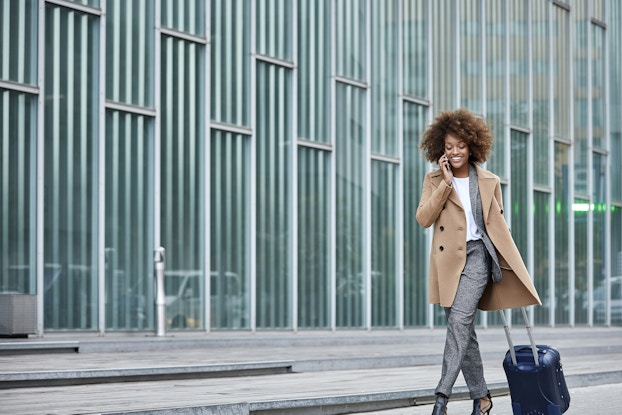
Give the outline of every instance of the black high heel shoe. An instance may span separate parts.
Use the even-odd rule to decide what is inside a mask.
[[[437,393],[437,397],[433,410],[432,415],[446,415],[447,413],[447,407],[448,397],[444,395],[439,393],[438,395]]]
[[[481,405],[482,398],[474,399],[473,402],[473,411],[471,415],[489,415],[491,410],[493,406],[493,404],[490,393],[489,392],[486,396],[488,403],[483,409]]]

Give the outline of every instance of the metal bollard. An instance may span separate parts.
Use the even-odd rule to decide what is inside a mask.
[[[155,276],[156,289],[155,294],[156,328],[155,336],[165,336],[166,318],[166,311],[165,288],[164,281],[165,259],[165,250],[162,246],[154,250]]]

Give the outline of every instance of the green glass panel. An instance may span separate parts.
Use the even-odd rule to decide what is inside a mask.
[[[298,150],[298,326],[308,328],[329,328],[331,323],[330,315],[332,290],[331,285],[331,227],[330,153],[326,151],[300,146]]]
[[[200,37],[205,37],[205,28],[206,16],[205,12],[206,2],[202,0],[161,0],[161,26]]]
[[[609,91],[618,91],[622,90],[622,73],[620,69],[622,66],[622,2],[608,2],[608,21],[606,33],[608,42],[609,65],[608,69],[609,79]],[[609,93],[609,101],[607,104],[610,109],[609,126],[610,130],[609,145],[609,155],[618,155],[622,154],[622,117],[614,115],[620,113],[622,106],[622,94],[616,93]],[[610,168],[609,173],[611,196],[612,201],[618,203],[622,203],[622,174],[619,173],[620,163],[613,160],[609,164]],[[613,232],[611,235],[622,234],[622,232]],[[616,275],[622,275],[622,271],[620,273]]]
[[[398,52],[397,48],[398,26],[397,11],[399,6],[395,0],[372,3],[372,27],[371,46],[373,59],[372,66],[371,110],[374,115],[372,119],[372,152],[380,155],[397,156],[397,139],[398,89]]]
[[[534,269],[532,277],[537,291],[542,302],[542,306],[538,306],[534,307],[534,319],[535,323],[544,325],[551,324],[550,319],[550,312],[553,301],[551,296],[549,280],[550,278],[551,265],[549,257],[550,250],[549,246],[551,239],[549,230],[550,216],[550,194],[536,191],[534,194],[534,210],[533,214],[534,226]]]
[[[97,260],[97,219],[98,215],[97,194],[97,142],[99,121],[97,68],[99,64],[97,17],[48,3],[45,8],[46,20],[45,24],[46,36],[45,60],[46,100],[44,114],[45,148],[43,172],[44,182],[44,202],[43,231],[44,261],[52,270],[46,275],[44,299],[44,325],[46,329],[95,329],[97,320],[97,289],[98,285]]]
[[[570,103],[572,99],[572,81],[570,77],[571,72],[566,69],[571,65],[570,56],[570,13],[564,8],[554,5],[552,14],[553,20],[551,33],[553,45],[553,50],[551,55],[554,72],[552,81],[553,85],[553,97],[554,133],[556,137],[565,138],[570,138]]]
[[[154,107],[154,49],[155,45],[154,26],[154,3],[146,0],[129,1],[117,0],[107,0],[106,5],[106,98],[111,101],[143,107]]]
[[[592,24],[590,29],[592,32],[592,77],[591,81],[592,95],[592,143],[593,147],[605,149],[607,147],[606,138],[606,69],[605,60],[606,56],[605,49],[605,39],[606,35],[605,30],[601,26]]]
[[[460,106],[465,107],[476,113],[483,114],[483,99],[482,95],[483,65],[482,36],[481,1],[477,0],[463,0],[457,3],[459,9],[460,41]],[[492,25],[502,38],[503,35],[503,20],[499,20],[492,23]]]
[[[548,27],[548,4],[537,0],[533,0],[531,5],[532,11],[531,25],[532,29],[532,48],[533,100],[532,104],[533,108],[533,133],[534,183],[543,186],[551,186],[549,177],[550,167],[550,152],[549,148],[550,126],[550,102],[549,82],[550,53]]]
[[[595,323],[600,323],[607,322],[606,294],[609,293],[610,302],[609,307],[610,323],[618,326],[622,325],[622,309],[619,304],[622,304],[622,232],[618,231],[622,229],[622,206],[616,205],[611,208],[611,247],[611,279],[609,282],[610,290],[606,290],[607,284],[607,280],[594,280],[594,319]]]
[[[588,197],[588,169],[590,120],[588,116],[589,106],[588,92],[590,87],[588,53],[588,28],[586,24],[587,16],[587,2],[576,2],[574,18],[574,28],[575,40],[573,44],[575,53],[573,54],[574,74],[574,100],[573,104],[574,110],[574,160],[575,178],[574,187],[576,194],[584,198]]]
[[[257,0],[256,9],[256,21],[257,27],[256,48],[258,53],[264,55],[287,61],[292,61],[292,13],[293,1],[289,0]]]
[[[620,163],[611,161],[610,166],[610,175],[611,199],[617,203],[622,203],[622,174],[620,174]],[[622,154],[622,131],[618,132],[612,133],[610,141],[611,147],[610,155],[618,154],[618,155]]]
[[[256,179],[257,217],[256,264],[257,310],[257,328],[286,328],[292,326],[291,315],[292,294],[291,281],[292,264],[291,257],[291,185],[292,175],[291,166],[292,152],[291,69],[259,61],[257,68],[257,123],[256,138],[257,144]]]
[[[75,3],[82,5],[91,7],[95,8],[99,8],[100,2],[99,0],[67,0],[67,1]]]
[[[508,3],[509,13],[512,17],[507,32],[510,46],[509,50],[510,56],[509,70],[510,92],[510,114],[512,124],[527,127],[529,120],[528,116],[529,102],[529,54],[528,29],[530,23],[528,19],[528,2],[520,1],[512,1]]]
[[[527,223],[531,220],[530,206],[526,202],[528,199],[529,190],[528,163],[528,135],[524,133],[512,130],[511,133],[511,204],[510,215],[512,227],[512,236],[525,262],[528,262],[529,255],[529,239]]]
[[[593,228],[592,232],[593,256],[592,262],[593,276],[593,284],[594,290],[606,280],[606,263],[607,259],[606,250],[606,239],[608,236],[607,228],[606,190],[608,183],[608,177],[606,174],[606,158],[603,154],[593,153],[592,218],[592,222]],[[610,232],[612,250],[611,253],[612,258],[618,257],[622,261],[622,255],[618,255],[618,251],[615,251],[616,239],[620,239],[620,232]],[[587,288],[577,285],[577,289],[580,291],[583,301],[581,305],[577,304],[577,313],[582,309],[587,309]],[[612,278],[621,274],[618,269],[622,262],[611,268],[611,272]],[[603,323],[601,316],[596,313],[593,316],[595,324]],[[622,315],[617,316],[618,323],[622,323]],[[618,283],[618,288],[622,282],[622,277]],[[612,225],[614,223],[613,214],[612,215]],[[616,307],[611,307],[612,313]],[[589,266],[589,261],[585,266]],[[617,228],[611,227],[612,230]],[[618,225],[617,229],[621,229]],[[618,313],[620,313],[619,306]]]
[[[336,176],[337,189],[336,212],[336,225],[337,229],[336,242],[336,273],[337,283],[336,294],[338,327],[362,327],[365,323],[366,286],[364,242],[365,232],[365,158],[365,90],[348,85],[337,84],[337,106],[344,109],[337,121],[336,163],[337,167]]]
[[[36,147],[37,97],[29,94],[0,89],[0,205],[2,214],[0,216],[0,292],[9,292],[27,294],[34,294],[36,290],[36,242],[36,189]]]
[[[421,196],[423,179],[426,173],[427,165],[419,150],[419,142],[427,123],[428,118],[428,108],[420,105],[405,103],[404,108],[403,154],[404,206],[404,240],[403,245],[404,267],[404,326],[409,327],[424,326],[428,324],[428,300],[427,295],[428,287],[427,268],[429,252],[425,230],[417,223],[415,215]]]
[[[0,62],[0,80],[9,81],[36,86],[38,82],[37,77],[37,68],[38,60],[37,56],[38,44],[38,1],[33,0],[16,1],[12,0],[0,0],[0,54],[2,58]]]
[[[330,143],[330,132],[331,114],[330,101],[331,51],[330,18],[331,4],[329,0],[299,0],[298,7],[298,77],[297,81],[298,89],[298,137],[306,140],[326,143]]]
[[[402,25],[403,81],[403,86],[404,94],[423,99],[429,99],[428,83],[429,79],[428,68],[428,62],[430,58],[428,44],[428,29],[429,25],[428,18],[428,2],[424,0],[404,0],[402,3]]]
[[[366,6],[365,2],[356,0],[343,0],[335,3],[336,13],[336,31],[335,35],[336,39],[336,65],[337,75],[363,82],[365,82],[367,77],[366,72],[366,44],[367,40],[366,19]]]
[[[248,328],[250,324],[250,266],[249,262],[250,244],[250,152],[250,138],[244,135],[216,130],[212,130],[210,156],[210,262],[211,266],[210,301],[211,308],[210,319],[210,326],[215,329],[231,329]]]
[[[591,0],[590,5],[591,3],[591,13],[590,17],[592,17],[602,22],[606,21],[605,20],[605,0]],[[607,10],[610,9],[612,1],[606,4]]]
[[[245,0],[232,0],[228,1],[211,1],[211,12],[210,75],[211,120],[217,122],[239,126],[248,126],[250,121],[250,58],[250,9]]]
[[[397,165],[380,161],[372,160],[371,205],[372,214],[371,235],[371,249],[372,271],[371,275],[372,317],[372,327],[393,327],[397,325],[398,298],[397,217]]]
[[[505,22],[506,3],[493,0],[487,0],[485,4],[486,10],[486,31],[485,35],[486,47],[486,87],[487,111],[486,118],[492,129],[494,136],[494,144],[486,167],[502,178],[506,178],[508,173],[505,158],[506,141],[505,136],[505,118],[506,114],[505,97],[507,93],[505,77],[506,55],[506,34],[507,30]]]
[[[154,134],[153,120],[149,117],[116,111],[108,110],[106,114],[105,207],[105,248],[106,328],[115,330],[144,329],[153,327],[153,262],[152,258],[153,242],[153,145]]]
[[[435,104],[435,112],[455,109],[458,104],[456,74],[456,68],[459,64],[454,47],[446,47],[447,43],[454,42],[457,36],[456,32],[458,29],[454,17],[454,12],[455,2],[452,0],[438,0],[431,2],[432,10],[432,50],[435,52],[430,56],[433,60],[432,65],[432,71],[433,93],[432,100]]]
[[[587,324],[588,320],[587,299],[589,263],[589,255],[588,251],[589,237],[588,231],[589,211],[590,204],[588,200],[575,198],[573,203],[574,225],[574,236],[575,286],[573,291],[575,298],[575,324]],[[568,309],[570,304],[567,303]]]
[[[560,143],[555,143],[555,174],[554,178],[555,214],[554,226],[555,228],[555,294],[555,324],[569,324],[569,294],[570,290],[569,283],[570,276],[569,251],[574,248],[569,244],[570,228],[569,224],[570,220],[571,209],[569,197],[570,193],[569,185],[570,181],[570,153],[569,148],[566,144]]]
[[[163,35],[161,46],[161,86],[160,151],[160,212],[161,244],[166,250],[166,278],[171,299],[167,305],[167,322],[174,328],[204,328],[205,303],[204,288],[207,276],[204,264],[205,249],[204,236],[205,211],[204,198],[204,120],[205,106],[202,93],[205,89],[203,46],[183,39]]]

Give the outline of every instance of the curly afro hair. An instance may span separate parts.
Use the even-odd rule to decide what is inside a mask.
[[[491,129],[483,119],[477,117],[472,113],[465,109],[459,109],[454,111],[445,111],[440,113],[424,133],[420,148],[424,153],[425,158],[432,163],[436,163],[445,152],[444,141],[448,134],[452,134],[466,142],[469,147],[471,154],[468,162],[477,164],[485,162],[492,149],[493,135]]]

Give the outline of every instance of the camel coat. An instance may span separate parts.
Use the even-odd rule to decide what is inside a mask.
[[[429,303],[438,304],[444,307],[449,307],[453,304],[461,274],[466,262],[466,218],[457,192],[446,184],[440,169],[427,174],[424,180],[422,196],[416,214],[416,219],[421,226],[427,228],[434,224],[434,230],[429,264]],[[498,310],[538,304],[541,302],[520,254],[514,242],[504,217],[500,181],[499,177],[477,165],[478,182],[486,231],[496,250],[502,273],[502,280],[494,283],[491,277],[477,308],[483,310]]]

